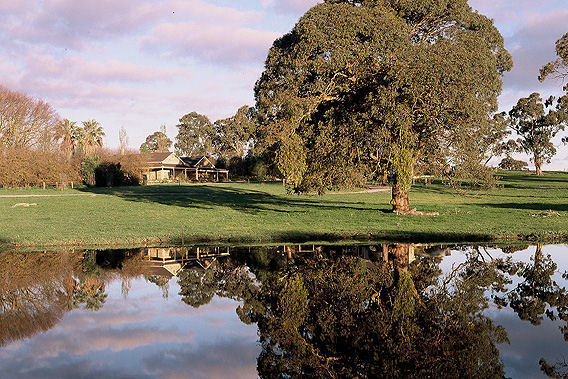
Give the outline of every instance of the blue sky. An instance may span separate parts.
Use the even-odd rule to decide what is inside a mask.
[[[267,51],[273,40],[291,29],[299,17],[317,1],[312,0],[131,0],[126,2],[110,0],[87,1],[81,0],[0,0],[0,84],[46,101],[55,107],[61,117],[81,121],[93,118],[101,122],[106,132],[105,145],[115,148],[118,144],[118,131],[123,126],[127,131],[131,148],[138,148],[146,136],[159,129],[161,124],[167,124],[169,137],[175,137],[177,120],[186,113],[196,111],[207,115],[214,120],[232,115],[243,104],[253,105],[253,87],[262,70]],[[531,0],[470,0],[470,5],[481,13],[493,18],[515,60],[515,68],[504,77],[504,89],[500,101],[501,110],[507,110],[520,98],[536,91],[544,95],[559,94],[563,83],[551,80],[541,84],[536,79],[539,67],[554,58],[554,42],[567,31],[568,3],[564,0],[543,0],[536,3]],[[568,148],[560,147],[559,153],[546,169],[568,169]]]

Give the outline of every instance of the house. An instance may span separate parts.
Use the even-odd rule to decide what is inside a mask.
[[[191,178],[197,181],[204,180],[211,180],[228,179],[228,170],[222,169],[217,169],[211,160],[207,156],[191,157],[178,157],[175,153],[169,152],[156,152],[141,155],[145,166],[143,173],[144,182],[157,182]]]
[[[222,180],[224,175],[228,181],[228,170],[224,169],[220,169],[216,168],[212,161],[208,157],[204,156],[199,156],[197,157],[180,157],[181,160],[186,166],[191,168],[190,172],[194,173],[194,177],[197,181],[205,179],[213,179],[218,181],[221,176]]]
[[[181,174],[186,167],[184,164],[176,154],[171,152],[152,152],[154,153],[142,154],[142,160],[145,167],[143,173],[144,182],[158,182],[176,179],[176,170]]]

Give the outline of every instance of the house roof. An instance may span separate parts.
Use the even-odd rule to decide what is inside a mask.
[[[142,154],[142,158],[145,163],[160,163],[162,162],[172,154],[175,154],[171,152],[154,152],[152,153]]]
[[[193,168],[197,167],[197,165],[204,160],[206,160],[210,164],[212,168],[216,168],[215,167],[211,161],[205,156],[198,156],[194,157],[180,157],[181,160],[184,164],[189,166]]]

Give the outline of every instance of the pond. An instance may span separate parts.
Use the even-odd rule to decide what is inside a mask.
[[[34,252],[8,251],[0,253],[0,376],[4,378],[110,377],[193,377],[197,378],[304,377],[537,377],[568,375],[568,245],[460,246],[395,244],[350,246],[309,246],[149,248],[104,251],[80,250]]]

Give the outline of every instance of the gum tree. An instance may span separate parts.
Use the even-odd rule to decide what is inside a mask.
[[[551,75],[559,78],[564,79],[568,77],[568,33],[565,33],[556,43],[556,52],[558,57],[555,61],[547,63],[540,71],[539,81],[544,81],[547,77]],[[564,90],[568,91],[568,85],[566,85]]]
[[[256,107],[259,113],[258,143],[292,188],[297,191],[323,190],[356,185],[382,172],[388,172],[393,185],[391,205],[396,213],[411,213],[408,197],[415,165],[419,161],[435,161],[441,165],[450,163],[479,137],[494,132],[492,117],[497,108],[497,98],[502,88],[501,75],[512,67],[512,59],[504,47],[502,37],[490,19],[473,11],[466,0],[328,0],[311,8],[298,22],[292,31],[275,41],[269,52],[263,73],[255,87]]]
[[[563,108],[561,101],[555,102],[555,97],[550,97],[544,103],[538,93],[533,93],[527,98],[521,98],[509,113],[510,127],[518,134],[517,145],[519,150],[531,155],[531,159],[535,165],[536,173],[537,176],[542,176],[542,166],[545,162],[549,163],[551,159],[556,153],[556,149],[552,141],[559,131],[564,130],[568,118]]]
[[[141,145],[140,150],[143,152],[168,152],[172,144],[172,140],[167,136],[167,132],[166,125],[162,125],[159,130],[148,136],[146,138],[145,142]]]
[[[192,112],[185,115],[179,120],[180,122],[177,126],[178,132],[176,139],[175,147],[181,154],[189,156],[202,155],[212,153],[213,140],[215,133],[215,129],[213,124],[207,116],[194,112]]]
[[[227,160],[234,157],[243,158],[246,152],[247,147],[253,131],[255,127],[254,120],[255,109],[245,105],[237,110],[236,114],[228,118],[215,121],[214,125],[215,129],[214,147],[219,156]]]
[[[556,51],[558,58],[554,61],[550,62],[541,68],[539,77],[538,78],[540,82],[544,81],[547,77],[551,76],[564,81],[568,78],[568,33],[565,33],[556,43]],[[567,93],[559,99],[558,103],[564,113],[562,114],[568,119],[568,84],[565,84],[564,89]],[[564,137],[563,142],[568,144],[568,137]]]

